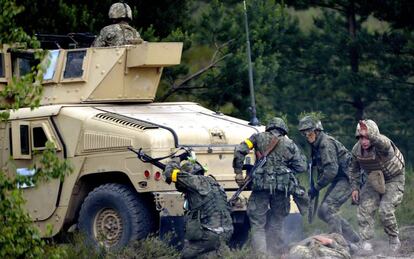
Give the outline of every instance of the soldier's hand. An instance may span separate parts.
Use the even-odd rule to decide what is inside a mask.
[[[352,197],[352,201],[354,204],[358,204],[359,202],[359,192],[358,190],[354,190],[351,195]]]
[[[361,120],[359,121],[359,125],[360,127],[359,132],[361,136],[367,136],[368,131],[368,127],[367,126],[363,120]]]
[[[245,180],[241,171],[237,171],[235,170],[236,175],[235,176],[235,180],[238,185],[239,186],[240,186],[244,185],[245,181]]]
[[[319,193],[319,192],[318,190],[314,188],[310,188],[308,192],[308,196],[312,199],[316,197]]]

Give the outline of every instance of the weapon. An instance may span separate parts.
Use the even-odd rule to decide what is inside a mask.
[[[255,172],[260,168],[264,166],[267,161],[267,156],[277,145],[279,141],[275,136],[271,141],[271,142],[267,150],[262,154],[259,153],[261,152],[256,152],[256,157],[257,159],[254,165],[255,166],[247,165],[243,165],[243,167],[247,172],[244,184],[238,188],[238,189],[229,200],[229,204],[233,204],[237,199],[241,193],[243,191],[249,186],[252,181],[254,177]]]
[[[308,222],[312,224],[313,220],[318,208],[318,204],[319,194],[315,197],[310,199],[309,203],[308,212]],[[315,189],[315,185],[314,180],[312,166],[313,168],[313,164],[312,161],[311,161],[308,166],[309,180],[310,189]]]
[[[253,177],[255,171],[263,166],[267,161],[267,156],[263,156],[263,157],[256,161],[256,162],[253,166],[251,165],[243,165],[244,168],[246,168],[246,172],[247,172],[244,184],[237,189],[237,190],[229,200],[229,203],[232,204],[235,202],[241,193],[242,192],[251,184]]]
[[[150,163],[154,165],[163,170],[165,170],[166,165],[159,161],[168,158],[179,158],[180,161],[186,160],[190,157],[194,157],[190,148],[182,147],[178,150],[168,155],[163,157],[153,158],[143,152],[142,148],[141,148],[137,150],[131,147],[128,147],[128,151],[129,150],[135,153],[140,160],[145,163]],[[178,155],[175,154],[180,150],[184,150],[184,152]],[[197,161],[195,161],[200,167],[204,170],[203,166]]]
[[[157,158],[155,159],[149,156],[142,151],[142,147],[138,150],[133,149],[132,147],[128,147],[128,151],[129,150],[135,153],[140,160],[145,163],[150,163],[154,165],[163,170],[165,170],[166,165],[163,163],[158,161],[169,157],[170,157],[170,155],[165,157]]]

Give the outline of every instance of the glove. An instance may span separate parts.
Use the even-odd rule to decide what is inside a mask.
[[[244,185],[245,181],[244,176],[243,178],[243,174],[241,170],[235,170],[235,175],[236,173],[235,180],[239,187],[243,185]]]
[[[164,177],[165,181],[167,184],[171,184],[172,182],[172,177],[171,179],[172,171],[173,170],[167,170],[165,171],[164,172]]]
[[[319,193],[319,191],[315,188],[310,188],[308,192],[309,197],[312,199],[316,197]]]

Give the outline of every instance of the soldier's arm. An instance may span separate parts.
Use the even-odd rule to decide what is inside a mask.
[[[199,194],[205,195],[210,190],[210,186],[205,178],[208,176],[196,175],[185,171],[177,170],[171,174],[172,182],[174,182],[177,189],[181,188],[185,188],[187,191],[201,193]]]
[[[350,182],[352,190],[359,190],[359,189],[361,185],[361,171],[359,163],[355,155],[352,156],[351,164],[349,170]]]
[[[368,130],[368,137],[371,143],[376,149],[377,151],[386,155],[389,151],[391,147],[391,141],[385,136],[381,134],[370,133]]]
[[[249,138],[242,142],[238,145],[235,148],[234,152],[233,167],[235,171],[241,171],[243,166],[244,160],[246,156],[250,151],[250,150],[254,148],[256,135],[254,134]]]
[[[292,156],[289,162],[289,167],[297,173],[302,173],[306,171],[307,169],[307,164],[305,155],[302,152],[295,143],[292,143],[290,150],[292,154]]]
[[[327,141],[327,142],[320,146],[321,163],[322,163],[321,167],[322,171],[320,176],[315,186],[316,190],[320,190],[326,186],[331,183],[336,176],[338,172],[338,163],[337,158],[336,149],[334,145],[331,141]]]
[[[106,45],[106,43],[103,35],[107,34],[105,29],[106,27],[102,29],[101,30],[99,34],[94,41],[92,45],[94,47],[105,47]]]

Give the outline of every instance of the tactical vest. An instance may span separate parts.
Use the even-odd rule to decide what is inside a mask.
[[[233,231],[232,221],[230,213],[230,208],[227,202],[227,196],[223,188],[211,177],[206,178],[209,183],[211,187],[211,191],[206,194],[208,195],[198,195],[194,197],[188,197],[190,201],[189,210],[187,214],[189,223],[192,224],[200,224],[202,228],[210,230],[218,234]],[[196,195],[189,193],[186,195]]]
[[[262,168],[258,168],[253,175],[252,188],[253,191],[261,191],[265,190],[273,193],[276,191],[280,191],[285,192],[286,196],[292,191],[295,186],[295,180],[291,170],[284,164],[282,155],[277,153],[284,149],[287,141],[283,136],[279,137],[279,142],[275,148],[271,151],[267,157],[267,162]],[[266,132],[261,134],[261,141],[257,145],[256,150],[262,154],[268,149],[271,142],[274,137],[271,133]]]
[[[361,168],[368,172],[375,171],[379,170],[383,172],[385,180],[388,180],[394,177],[403,173],[404,172],[405,164],[404,158],[402,154],[393,142],[391,140],[391,147],[393,148],[394,154],[390,159],[388,159],[377,154],[374,149],[373,155],[366,157],[362,157],[362,155],[358,155],[356,156]]]

